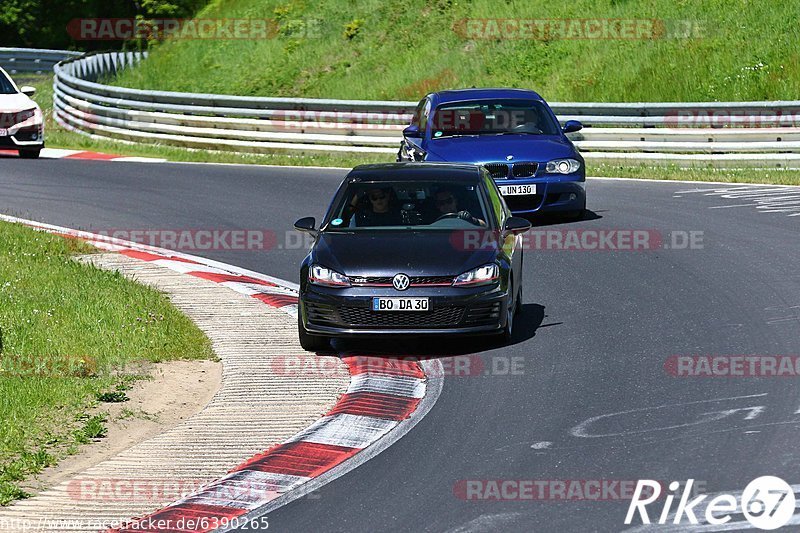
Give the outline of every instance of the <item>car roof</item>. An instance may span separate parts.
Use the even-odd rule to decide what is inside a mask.
[[[470,164],[449,163],[402,162],[398,163],[366,164],[353,168],[347,176],[346,181],[425,181],[429,180],[438,181],[479,181],[481,175],[478,166]]]
[[[432,93],[429,96],[433,97],[434,103],[439,104],[454,102],[475,100],[494,99],[522,99],[543,101],[542,97],[534,91],[526,89],[506,88],[473,88],[467,89],[449,90]]]

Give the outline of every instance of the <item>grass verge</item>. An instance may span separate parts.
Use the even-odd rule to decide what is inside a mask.
[[[94,250],[81,242],[31,230],[20,225],[0,222],[0,506],[27,496],[19,482],[56,462],[65,454],[75,452],[78,447],[105,436],[104,415],[89,412],[110,391],[124,390],[126,384],[140,372],[142,362],[157,362],[178,359],[213,359],[209,340],[189,319],[172,306],[165,295],[129,280],[118,273],[105,271],[72,260],[71,255]]]
[[[800,92],[800,55],[797,50],[800,3],[784,2],[778,10],[770,0],[731,0],[630,2],[615,0],[408,0],[401,5],[381,0],[353,0],[344,8],[339,0],[237,0],[211,2],[195,16],[204,19],[268,19],[274,21],[272,38],[209,39],[171,39],[151,50],[151,55],[141,67],[124,73],[116,83],[134,88],[242,95],[336,98],[417,100],[428,91],[474,86],[483,87],[510,86],[535,89],[550,101],[734,101],[788,99]],[[643,31],[622,33],[613,30],[628,25]]]
[[[726,169],[704,168],[682,168],[675,166],[656,167],[638,166],[590,165],[586,167],[589,175],[601,177],[635,178],[642,179],[665,180],[700,181],[733,183],[771,184],[800,186],[800,170],[762,169]]]

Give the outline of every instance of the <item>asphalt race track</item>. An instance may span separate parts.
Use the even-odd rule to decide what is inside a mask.
[[[341,478],[269,515],[269,531],[448,531],[621,531],[631,527],[623,524],[628,505],[610,490],[603,501],[564,500],[555,493],[537,501],[507,493],[502,501],[487,500],[489,480],[557,482],[586,481],[695,480],[709,493],[741,491],[755,477],[777,474],[791,484],[800,484],[800,389],[797,377],[675,377],[668,372],[671,355],[800,355],[800,218],[791,212],[760,209],[753,201],[687,191],[718,187],[704,184],[593,180],[588,185],[590,217],[573,224],[544,224],[533,228],[557,247],[559,239],[601,230],[647,230],[650,246],[646,250],[531,249],[525,254],[524,313],[517,321],[514,343],[503,349],[477,342],[409,342],[388,347],[363,342],[336,344],[342,350],[403,355],[459,356],[470,364],[468,375],[447,375],[439,402],[411,432],[381,454]],[[0,159],[0,213],[96,232],[117,229],[265,229],[277,233],[279,248],[255,251],[232,250],[186,251],[296,282],[297,266],[306,252],[283,237],[296,219],[309,214],[320,218],[345,171],[263,167],[31,160]],[[660,505],[649,514],[656,521]]]

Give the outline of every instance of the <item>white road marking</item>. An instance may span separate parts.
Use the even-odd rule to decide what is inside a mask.
[[[750,395],[695,401],[672,404],[664,404],[659,406],[639,408],[611,413],[592,417],[582,422],[570,430],[570,434],[576,437],[589,438],[594,438],[629,435],[686,427],[711,422],[725,418],[733,413],[726,411],[721,411],[710,413],[704,413],[708,417],[692,421],[663,427],[640,430],[625,431],[616,433],[600,434],[593,434],[588,432],[589,427],[595,422],[600,420],[622,415],[640,412],[652,411],[669,408],[676,408],[691,405],[696,405],[706,403],[713,403],[725,401],[761,397],[766,396],[767,393]]]
[[[698,188],[674,192],[674,198],[682,198],[688,194],[702,194],[708,197],[716,197],[727,200],[744,200],[748,202],[743,204],[739,203],[709,206],[709,209],[723,209],[743,207],[753,207],[761,213],[791,213],[786,216],[800,216],[800,193],[796,188],[778,187],[736,186],[706,189]]]
[[[507,527],[519,517],[522,516],[522,513],[513,512],[511,513],[489,514],[483,514],[459,526],[450,529],[445,533],[490,533],[503,530]]]

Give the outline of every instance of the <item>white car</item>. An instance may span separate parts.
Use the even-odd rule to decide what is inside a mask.
[[[5,71],[0,67],[0,149],[17,149],[21,158],[38,158],[44,145],[44,124],[43,117],[40,107],[30,98],[35,92],[35,88],[27,86],[18,88]]]

